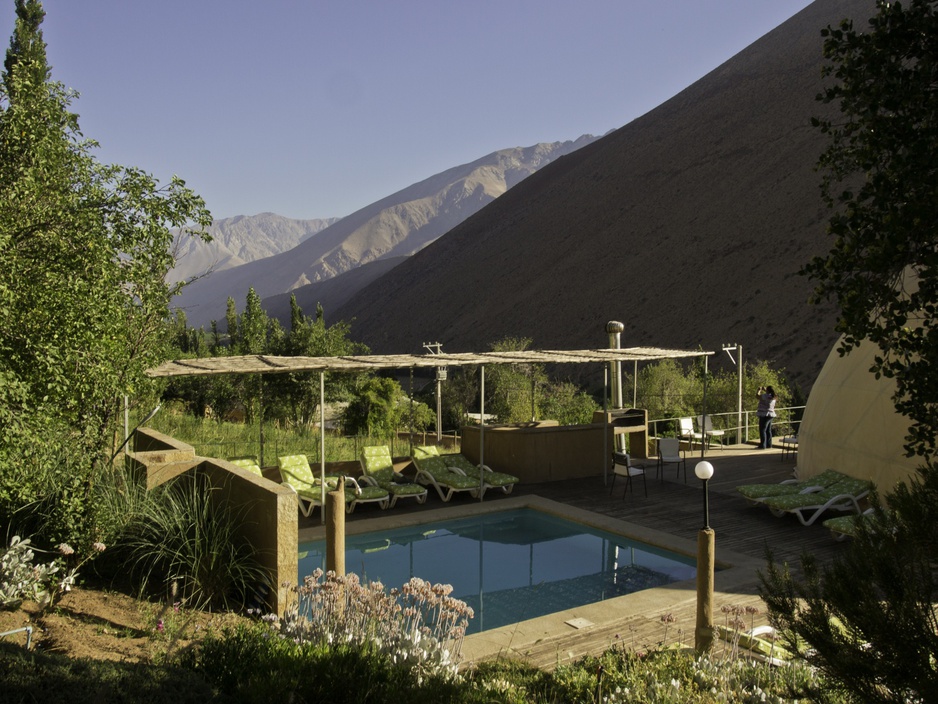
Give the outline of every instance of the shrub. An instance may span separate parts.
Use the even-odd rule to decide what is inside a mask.
[[[120,544],[121,551],[126,555],[126,565],[133,575],[141,591],[152,590],[160,586],[168,590],[175,589],[179,600],[195,607],[212,605],[240,610],[266,583],[267,574],[254,557],[254,548],[243,535],[242,528],[250,520],[247,507],[236,510],[212,496],[220,489],[212,486],[205,475],[195,472],[184,475],[147,493],[127,522]]]

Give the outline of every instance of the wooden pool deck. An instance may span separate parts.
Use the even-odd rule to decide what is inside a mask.
[[[779,449],[760,450],[751,445],[709,449],[705,457],[714,467],[714,477],[709,481],[710,523],[716,534],[717,560],[736,565],[737,569],[717,574],[714,613],[715,624],[731,623],[732,617],[720,609],[755,607],[759,613],[746,615],[746,627],[766,623],[765,607],[758,595],[758,570],[764,568],[766,548],[798,573],[802,554],[808,552],[823,563],[831,560],[846,547],[819,524],[803,526],[793,517],[774,518],[764,507],[752,507],[734,490],[737,485],[762,482],[775,483],[792,477],[796,462],[790,455],[783,460]],[[696,602],[694,587],[664,588],[595,604],[552,619],[542,618],[467,637],[463,657],[469,661],[502,656],[521,658],[538,666],[549,668],[587,654],[597,654],[614,644],[643,651],[660,643],[666,634],[662,617],[671,616],[667,640],[693,645]],[[490,492],[482,503],[487,507],[539,497],[600,516],[604,520],[626,522],[639,532],[662,533],[693,545],[703,524],[703,498],[700,481],[694,476],[694,465],[701,460],[699,450],[687,456],[687,484],[671,464],[661,481],[655,475],[655,459],[648,460],[647,499],[640,478],[633,483],[635,491],[623,496],[625,483],[619,478],[612,495],[602,476],[538,484],[519,484],[511,496]],[[443,503],[433,494],[423,506],[401,501],[391,512],[364,505],[347,517],[351,533],[396,515],[401,519],[429,511],[467,510],[480,502],[465,498]],[[301,532],[318,531],[318,512],[313,521],[301,520]],[[577,617],[579,628],[568,624]]]

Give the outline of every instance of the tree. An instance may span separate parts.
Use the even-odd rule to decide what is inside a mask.
[[[0,429],[0,515],[14,509],[17,501],[40,500],[66,473],[72,486],[90,486],[107,461],[123,395],[140,393],[146,381],[143,371],[161,361],[167,335],[168,303],[173,292],[164,277],[172,265],[172,229],[196,233],[211,222],[203,201],[176,178],[163,188],[148,174],[138,169],[99,164],[92,153],[97,143],[82,139],[77,116],[68,110],[75,95],[51,79],[40,26],[45,14],[38,0],[16,0],[16,27],[5,59],[0,90]]]
[[[934,92],[938,76],[938,18],[935,1],[912,0],[905,5],[877,0],[878,14],[870,20],[868,33],[857,31],[850,20],[823,31],[825,55],[830,62],[824,72],[837,80],[818,97],[823,103],[840,105],[839,117],[813,120],[831,142],[818,163],[824,174],[823,193],[827,205],[834,209],[827,228],[836,241],[827,255],[814,258],[803,271],[818,283],[813,301],[835,300],[840,310],[836,329],[843,334],[842,355],[866,338],[881,348],[872,372],[896,379],[896,408],[911,419],[908,451],[928,459],[934,455],[938,438],[938,335],[935,313],[938,308],[938,230],[935,226],[938,185],[938,161],[935,156],[938,139],[938,101]]]
[[[803,269],[817,284],[814,301],[833,299],[841,309],[836,328],[842,333],[841,354],[847,354],[863,339],[880,346],[871,373],[896,380],[896,410],[909,418],[906,451],[922,459],[918,476],[886,495],[887,511],[874,492],[874,516],[865,522],[843,558],[823,570],[808,555],[803,559],[804,575],[800,580],[770,559],[761,590],[774,623],[802,639],[808,659],[861,702],[938,701],[938,627],[933,606],[938,600],[938,473],[935,462],[938,427],[938,230],[935,226],[938,201],[938,16],[935,1],[879,2],[867,32],[859,31],[849,19],[825,31],[826,74],[837,80],[818,99],[839,106],[839,116],[814,121],[830,141],[820,161],[824,199],[833,210],[828,228],[835,242],[828,255],[815,258]]]
[[[486,412],[495,415],[500,423],[517,423],[531,421],[538,417],[536,397],[532,396],[538,384],[544,384],[547,378],[542,365],[530,364],[499,364],[486,367],[485,377],[486,393]],[[522,351],[531,347],[532,339],[524,338],[506,337],[491,344],[491,351],[498,352]]]

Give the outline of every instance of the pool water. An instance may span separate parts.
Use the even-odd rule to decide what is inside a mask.
[[[539,511],[526,508],[346,537],[346,570],[358,573],[363,581],[380,581],[388,588],[401,586],[413,577],[454,586],[452,596],[468,603],[476,613],[466,632],[473,633],[695,577],[696,569],[694,559]],[[299,575],[306,576],[318,567],[325,570],[325,541],[300,544]]]

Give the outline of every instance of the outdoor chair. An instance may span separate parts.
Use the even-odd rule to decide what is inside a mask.
[[[781,517],[790,514],[795,515],[802,524],[809,527],[826,511],[833,510],[858,514],[862,512],[859,502],[869,494],[871,484],[867,481],[849,478],[837,482],[826,488],[816,491],[805,491],[801,493],[766,498],[763,502],[774,516]]]
[[[706,439],[708,449],[715,438],[722,451],[723,447],[722,439],[726,432],[722,429],[718,430],[713,428],[711,416],[707,415],[697,416],[698,425]]]
[[[850,478],[843,473],[828,469],[806,480],[789,479],[779,483],[768,484],[762,483],[737,486],[736,491],[743,495],[750,504],[760,504],[767,498],[784,495],[797,494],[809,489],[815,491],[823,489],[835,483]]]
[[[507,473],[494,471],[486,465],[475,465],[463,455],[458,453],[440,455],[449,466],[461,469],[470,477],[481,479],[487,489],[497,489],[506,494],[510,494],[515,484],[519,482],[519,477]]]
[[[619,476],[626,478],[626,485],[623,494],[623,499],[631,487],[634,492],[633,482],[633,478],[640,476],[643,482],[645,496],[647,499],[647,483],[644,466],[638,465],[631,464],[631,459],[629,454],[622,452],[613,452],[613,477],[610,489],[610,495],[613,493],[616,477]]]
[[[259,476],[264,477],[256,457],[250,456],[248,457],[229,458],[228,462],[247,470]]]
[[[842,541],[855,536],[860,522],[870,520],[873,513],[873,508],[868,508],[860,514],[851,514],[830,518],[823,521],[822,525],[830,531],[835,540]]]
[[[798,447],[798,435],[797,434],[782,438],[780,442],[782,451],[781,456],[783,462],[787,455],[794,457],[797,453]]]
[[[680,446],[681,438],[658,438],[658,451],[657,470],[659,481],[662,477],[662,472],[665,466],[669,464],[678,464],[677,475],[680,478],[681,468],[683,465],[684,475],[684,483],[687,483],[685,451]]]
[[[680,434],[681,437],[689,442],[691,451],[692,450],[694,441],[701,443],[703,442],[703,434],[694,430],[693,419],[689,417],[679,418]]]
[[[364,475],[371,478],[382,488],[390,494],[390,501],[389,508],[393,508],[399,498],[414,498],[420,504],[426,503],[427,495],[427,488],[418,483],[409,481],[402,475],[395,471],[389,447],[384,446],[364,446],[361,451],[360,461]]]
[[[319,478],[314,475],[305,455],[287,455],[278,458],[278,465],[283,485],[289,487],[297,494],[299,511],[308,518],[315,508],[323,505],[323,488]],[[345,500],[347,513],[352,513],[359,503],[377,503],[381,509],[388,508],[389,496],[387,491],[380,487],[372,484],[365,478],[359,481],[352,477],[345,477]],[[333,490],[337,487],[340,477],[328,475],[325,477],[326,491]]]
[[[447,466],[443,458],[437,452],[429,450],[429,446],[418,446],[414,448],[413,459],[417,469],[416,480],[424,486],[431,486],[436,490],[442,501],[447,502],[457,493],[465,492],[474,498],[479,498],[480,490],[484,496],[485,485],[479,482],[478,478],[468,476],[459,468]]]

